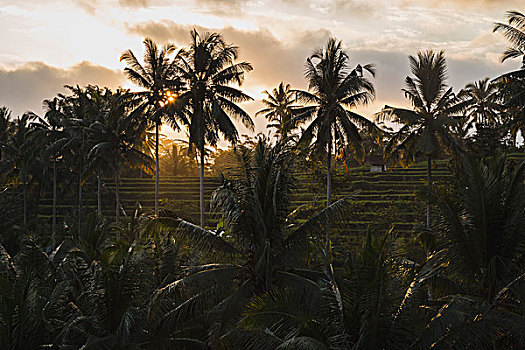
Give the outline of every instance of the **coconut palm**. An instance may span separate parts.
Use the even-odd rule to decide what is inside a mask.
[[[84,222],[79,233],[71,232],[71,241],[75,254],[64,261],[65,278],[68,288],[70,303],[76,307],[71,314],[75,326],[60,339],[66,345],[81,347],[92,349],[108,347],[125,347],[132,336],[143,334],[145,325],[140,323],[143,312],[141,308],[157,282],[153,271],[154,265],[153,250],[143,246],[138,240],[127,241],[116,238],[111,226],[105,224],[103,219],[90,213]],[[76,277],[76,283],[66,278],[68,274]]]
[[[321,273],[304,288],[291,288],[267,292],[254,297],[246,307],[236,329],[224,336],[229,349],[249,349],[342,349],[407,349],[417,338],[424,325],[424,320],[431,319],[424,312],[411,310],[408,316],[396,318],[396,312],[404,297],[403,291],[407,289],[414,274],[400,259],[395,237],[391,231],[381,237],[368,232],[361,246],[349,253],[344,272],[335,276],[328,273]]]
[[[349,66],[349,57],[342,47],[342,42],[331,37],[324,48],[315,50],[311,57],[307,58],[305,75],[308,81],[309,91],[295,91],[298,101],[306,103],[308,105],[297,109],[297,123],[312,122],[302,133],[299,144],[310,146],[315,137],[313,148],[320,153],[327,152],[327,208],[332,204],[331,171],[332,150],[334,143],[345,144],[363,157],[364,153],[360,133],[360,128],[372,133],[378,133],[378,129],[372,121],[350,110],[359,105],[369,103],[374,97],[375,91],[372,83],[364,76],[363,72],[368,72],[374,76],[375,72],[373,66],[368,64],[364,66],[358,65],[352,70]],[[327,229],[326,245],[330,246],[330,233]]]
[[[6,143],[7,141],[9,126],[10,122],[11,112],[7,107],[3,106],[1,107],[0,108],[0,142],[2,143]],[[0,151],[0,160],[4,159],[3,158],[3,152]]]
[[[334,220],[341,217],[347,208],[347,202],[343,200],[337,201],[299,226],[292,225],[294,213],[289,209],[291,190],[294,186],[294,156],[288,143],[279,143],[273,147],[268,146],[264,140],[260,140],[254,150],[238,149],[240,179],[234,180],[225,180],[222,186],[215,191],[212,197],[212,209],[219,213],[224,224],[220,234],[210,231],[169,215],[152,220],[148,230],[159,229],[162,234],[168,233],[191,241],[196,249],[206,253],[212,253],[220,262],[197,266],[191,270],[189,275],[166,286],[163,292],[173,294],[184,293],[189,296],[196,295],[205,290],[213,290],[220,286],[216,293],[217,302],[214,313],[216,321],[221,323],[213,327],[214,336],[219,336],[233,326],[243,307],[255,293],[261,293],[287,286],[308,284],[308,275],[315,272],[293,270],[303,266],[306,251],[311,241],[322,241],[326,223],[329,219]],[[220,259],[221,253],[233,254],[237,257],[234,261]]]
[[[500,115],[503,106],[498,101],[498,88],[497,83],[493,81],[489,81],[489,78],[485,78],[476,82],[467,84],[463,90],[457,96],[464,98],[468,101],[468,106],[465,111],[465,116],[469,118],[469,123],[479,123],[481,124],[495,126],[500,123]]]
[[[240,90],[230,85],[234,84],[241,85],[246,73],[252,70],[252,66],[247,62],[235,62],[238,56],[238,47],[227,44],[219,33],[206,33],[202,36],[194,29],[191,33],[191,40],[189,48],[185,50],[177,64],[178,73],[184,86],[183,90],[178,97],[182,109],[185,113],[189,122],[189,143],[198,150],[200,158],[200,224],[204,227],[204,161],[206,145],[216,146],[221,134],[230,142],[236,142],[238,138],[238,131],[231,118],[238,120],[246,127],[253,131],[254,127],[252,119],[237,103],[253,100]]]
[[[189,147],[183,142],[171,141],[166,144],[162,144],[165,149],[164,155],[161,157],[162,171],[165,176],[189,176],[197,174],[197,166],[194,154],[191,154]]]
[[[509,11],[507,14],[507,23],[496,23],[493,29],[493,32],[500,32],[509,42],[512,45],[504,51],[502,58],[502,62],[508,59],[517,58],[522,57],[522,69],[525,69],[525,15],[517,11]]]
[[[490,81],[487,77],[476,82],[467,84],[465,88],[458,93],[458,98],[465,100],[468,105],[464,112],[465,117],[453,126],[455,136],[459,139],[465,139],[469,137],[469,133],[474,126],[475,128],[475,135],[471,137],[472,144],[471,145],[472,149],[480,154],[492,155],[501,141],[503,129],[502,124],[504,116],[504,107],[500,102],[501,100],[499,87],[499,83],[495,81]]]
[[[138,102],[133,100],[133,95],[125,90],[119,90],[112,92],[109,90],[101,91],[96,88],[91,88],[90,96],[101,99],[100,112],[100,118],[96,119],[88,128],[93,145],[89,153],[93,163],[98,169],[100,175],[100,167],[106,166],[111,163],[115,179],[115,219],[118,224],[120,214],[119,185],[119,176],[121,164],[127,161],[131,162],[133,160],[143,163],[147,162],[148,156],[139,150],[139,146],[147,124],[144,120],[140,120],[140,113],[133,109],[133,103]],[[99,181],[99,199],[100,197],[100,179]]]
[[[405,303],[409,303],[410,295],[423,280],[433,276],[435,295],[439,297],[438,308],[417,341],[416,348],[446,348],[453,345],[462,348],[469,347],[502,349],[512,348],[523,342],[521,329],[525,326],[525,311],[519,305],[524,296],[525,272],[521,258],[525,240],[524,218],[522,214],[525,207],[524,162],[516,165],[506,161],[504,157],[497,157],[490,160],[480,160],[473,156],[465,156],[456,189],[437,189],[429,193],[430,199],[436,203],[438,220],[427,239],[430,256],[412,285],[412,290],[407,295]]]
[[[349,57],[342,47],[342,42],[331,37],[324,48],[315,50],[311,57],[307,59],[305,75],[309,85],[309,91],[295,90],[298,100],[311,105],[299,108],[297,121],[301,123],[312,120],[309,126],[303,131],[299,143],[309,145],[315,137],[314,147],[318,151],[324,151],[328,152],[327,165],[327,206],[331,205],[331,159],[334,142],[351,145],[356,152],[362,152],[361,136],[359,134],[359,129],[364,128],[369,131],[378,131],[375,125],[364,117],[349,110],[361,104],[367,104],[374,98],[375,92],[373,84],[362,74],[366,71],[375,76],[374,66],[368,64],[364,66],[358,65],[353,69],[349,69]]]
[[[52,259],[33,240],[26,236],[22,239],[20,250],[12,255],[0,244],[0,279],[2,286],[0,293],[0,348],[12,350],[46,347],[50,347],[53,342],[59,334],[59,329],[54,325],[67,322],[66,317],[62,320],[54,319],[57,315],[53,313],[56,306],[62,302],[58,297],[64,285],[57,283]]]
[[[463,284],[470,284],[470,290],[491,302],[498,291],[523,272],[516,260],[525,246],[525,224],[522,212],[525,208],[525,188],[523,184],[525,163],[514,166],[502,156],[489,161],[480,161],[470,157],[465,157],[460,180],[459,192],[436,192],[432,198],[438,205],[440,219],[434,230],[439,243],[436,250],[435,258],[448,261],[447,269],[448,277],[457,280]]]
[[[262,115],[267,119],[269,123],[266,127],[275,129],[281,140],[287,138],[291,132],[295,130],[297,126],[294,116],[296,98],[294,93],[291,89],[289,84],[285,84],[281,82],[278,87],[273,89],[271,93],[266,90],[262,93],[266,94],[267,98],[261,101],[265,106],[265,108],[257,112],[255,116]]]
[[[87,123],[84,127],[88,141],[89,139],[89,147],[87,157],[87,166],[86,173],[89,174],[93,172],[96,174],[97,180],[97,211],[99,215],[102,215],[102,171],[107,168],[107,164],[114,164],[114,158],[106,159],[102,154],[95,154],[92,147],[97,144],[102,136],[103,132],[99,129],[95,130],[92,126],[105,119],[107,99],[105,94],[111,93],[109,90],[101,89],[97,86],[88,85],[85,89],[86,100],[87,106],[86,111],[87,119]]]
[[[459,118],[469,102],[460,100],[446,84],[446,64],[444,51],[434,52],[430,50],[425,52],[419,52],[417,56],[409,56],[410,66],[414,78],[407,76],[405,80],[406,87],[403,91],[413,107],[412,111],[408,109],[386,106],[376,115],[378,119],[382,120],[386,119],[403,125],[389,141],[385,149],[387,157],[394,162],[398,162],[405,166],[414,162],[417,154],[421,154],[427,157],[427,178],[428,186],[431,186],[431,171],[432,161],[443,151],[448,153],[459,152],[458,142],[453,138],[450,128],[456,121],[455,117]],[[427,204],[427,227],[430,226],[430,206]]]
[[[53,176],[52,185],[53,191],[52,226],[53,237],[56,233],[57,205],[57,159],[60,149],[66,141],[63,135],[62,125],[64,116],[62,113],[62,105],[63,100],[57,97],[50,100],[44,100],[43,105],[45,112],[44,118],[39,125],[40,130],[45,134],[47,146],[47,150],[53,160]]]
[[[2,160],[2,173],[6,174],[15,185],[22,185],[23,193],[23,225],[27,226],[27,196],[28,186],[31,181],[32,175],[32,167],[35,163],[36,159],[36,153],[39,149],[33,123],[37,120],[37,116],[33,112],[28,112],[10,122],[8,136],[5,142],[0,144],[5,159]]]
[[[60,141],[62,146],[60,150],[64,159],[68,164],[77,174],[77,191],[78,197],[77,202],[77,222],[78,230],[80,230],[82,222],[83,202],[83,187],[90,174],[87,164],[87,156],[92,146],[92,142],[89,139],[87,129],[99,112],[93,105],[87,88],[82,88],[78,86],[65,86],[72,94],[65,96],[60,96],[63,100],[62,111],[63,117],[63,137]]]
[[[493,31],[502,33],[503,35],[512,46],[503,52],[502,62],[509,59],[522,57],[522,64],[521,69],[508,73],[504,74],[496,79],[499,87],[499,95],[505,107],[505,124],[510,130],[510,132],[514,139],[515,143],[517,143],[519,132],[523,135],[525,130],[525,122],[523,118],[525,106],[525,15],[517,11],[509,11],[507,14],[507,23],[496,23],[494,27]]]
[[[5,105],[0,108],[0,144],[6,144],[9,136],[10,126],[11,120],[11,112]],[[0,146],[0,162],[2,162],[5,158],[3,149]],[[4,174],[0,172],[0,181],[5,182]]]
[[[125,62],[127,66],[124,70],[125,74],[132,82],[146,90],[134,94],[143,101],[143,110],[148,120],[155,124],[155,214],[158,215],[159,187],[159,129],[162,123],[163,118],[168,120],[169,124],[175,129],[180,128],[174,116],[170,111],[171,102],[174,102],[173,94],[179,86],[179,82],[176,75],[176,64],[178,60],[178,52],[171,61],[168,57],[176,51],[176,47],[172,44],[168,44],[161,48],[152,40],[147,37],[144,41],[145,48],[144,59],[144,64],[141,64],[132,51],[128,50],[121,55],[120,60]]]
[[[520,133],[522,137],[525,133],[525,69],[505,74],[497,78],[498,92],[498,97],[500,98],[503,108],[502,118],[503,126],[501,127],[508,129],[515,145],[518,143]]]

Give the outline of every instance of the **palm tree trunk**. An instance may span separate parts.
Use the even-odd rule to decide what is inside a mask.
[[[97,171],[97,210],[99,215],[102,215],[102,203],[101,184],[101,171],[99,168]]]
[[[77,222],[78,226],[78,234],[80,234],[81,228],[80,230],[80,225],[82,225],[82,171],[79,175],[78,173],[78,218]]]
[[[431,190],[432,189],[431,176],[431,170],[432,160],[431,155],[427,156],[427,183],[429,194]],[[427,293],[427,298],[429,301],[433,301],[434,295],[434,279],[432,278],[431,277]],[[428,230],[430,227],[430,204],[429,200],[427,200],[426,227]],[[427,253],[427,259],[429,254],[430,253]]]
[[[200,152],[200,226],[204,228],[204,145],[203,143]]]
[[[56,222],[57,202],[57,176],[56,161],[56,157],[54,157],[53,160],[53,208],[52,227],[52,231],[53,237],[55,236],[56,232]]]
[[[115,214],[116,218],[116,223],[119,223],[119,216],[120,212],[119,207],[120,209],[119,196],[119,155],[117,150],[115,158],[115,182],[116,188],[115,192],[116,200]]]
[[[81,224],[82,204],[82,172],[79,173],[78,184],[78,232],[80,235],[81,229]]]
[[[24,182],[23,187],[23,225],[26,226],[27,224],[27,186],[26,182]]]
[[[332,151],[331,149],[332,145],[331,130],[328,139],[328,146],[327,169],[327,206],[328,208],[331,204],[332,187],[331,182],[331,157]],[[331,260],[331,227],[330,222],[327,222],[326,233],[326,252],[330,257],[330,262]]]
[[[80,148],[81,152],[80,167],[79,171],[78,188],[78,230],[79,236],[81,232],[82,214],[82,178],[84,167],[84,160],[85,135],[83,131],[82,134],[82,142]]]
[[[431,166],[432,160],[431,155],[427,156],[427,182],[428,190],[430,191],[432,187],[431,180]],[[426,225],[426,229],[430,228],[430,203],[427,199]]]
[[[155,153],[155,160],[156,164],[155,173],[155,216],[159,215],[158,214],[159,189],[159,152],[158,154],[159,148],[159,123],[157,120],[156,124],[156,128]]]
[[[328,208],[331,204],[331,194],[332,190],[331,181],[331,137],[329,137],[328,153],[327,164],[327,206]]]
[[[36,199],[36,204],[34,200],[33,202],[34,206],[33,209],[34,217],[38,217],[39,215],[39,211],[41,199],[41,187],[40,183],[37,184]]]

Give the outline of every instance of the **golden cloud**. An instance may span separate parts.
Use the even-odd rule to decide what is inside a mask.
[[[111,69],[84,61],[67,68],[60,68],[48,65],[43,62],[29,62],[17,67],[13,69],[7,69],[0,67],[0,105],[5,105],[13,110],[14,115],[30,110],[38,114],[42,112],[42,103],[44,99],[53,98],[56,94],[65,92],[64,85],[75,85],[77,84],[81,86],[90,84],[110,87],[115,88],[127,82],[122,72]]]

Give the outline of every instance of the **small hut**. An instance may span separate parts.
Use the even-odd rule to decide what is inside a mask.
[[[370,165],[370,172],[375,173],[381,173],[386,171],[387,167],[382,155],[371,153],[372,154],[368,154],[366,164]]]

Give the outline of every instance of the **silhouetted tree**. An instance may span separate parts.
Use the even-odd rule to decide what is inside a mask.
[[[408,109],[385,106],[381,112],[377,114],[377,118],[381,120],[387,119],[403,125],[393,136],[386,146],[385,150],[387,155],[391,160],[406,165],[414,162],[417,154],[424,154],[427,158],[427,178],[428,186],[431,186],[431,173],[432,159],[438,156],[439,152],[459,152],[458,144],[450,130],[451,125],[457,122],[453,117],[460,117],[469,102],[461,101],[445,83],[446,77],[446,64],[444,51],[436,52],[431,51],[419,52],[417,56],[409,56],[410,65],[414,78],[407,76],[405,80],[406,87],[403,91],[413,107],[413,111]],[[427,204],[427,227],[430,226],[430,206]]]
[[[189,121],[189,144],[197,148],[200,158],[200,224],[204,227],[204,161],[206,144],[215,146],[221,134],[232,143],[238,140],[238,131],[231,118],[241,121],[245,127],[253,130],[254,126],[252,119],[237,103],[253,100],[240,90],[230,86],[234,84],[241,85],[246,73],[252,70],[252,66],[247,62],[234,63],[238,56],[238,47],[227,44],[219,33],[205,33],[202,37],[197,31],[192,30],[190,46],[186,48],[177,63],[178,73],[184,86],[178,98],[182,106],[180,109]]]

